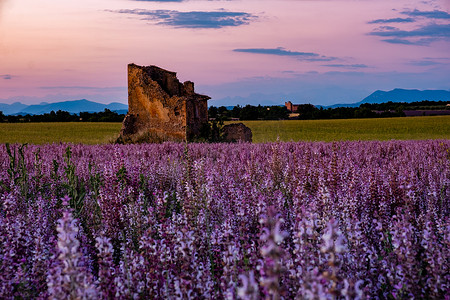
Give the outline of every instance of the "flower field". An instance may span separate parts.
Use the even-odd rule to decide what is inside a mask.
[[[339,299],[450,299],[450,140],[437,141],[408,141],[312,143],[221,144],[101,145],[92,146],[59,144],[47,145],[0,145],[0,299]]]

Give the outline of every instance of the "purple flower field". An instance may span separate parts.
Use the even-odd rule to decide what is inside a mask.
[[[215,144],[105,145],[95,146],[59,144],[40,146],[0,145],[0,299],[334,299],[450,299],[450,140],[439,141],[406,141],[372,142],[236,144]]]

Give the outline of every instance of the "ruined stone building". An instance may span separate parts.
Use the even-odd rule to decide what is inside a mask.
[[[292,102],[291,101],[287,101],[286,103],[285,101],[285,105],[288,111],[292,113],[296,113],[297,112],[300,105],[298,104],[292,104]]]
[[[123,142],[149,142],[170,140],[177,141],[189,140],[198,135],[202,126],[208,122],[208,108],[207,101],[210,97],[194,93],[194,83],[190,81],[180,83],[176,76],[176,73],[165,70],[156,66],[140,66],[133,64],[128,64],[128,113],[125,117],[119,139]]]

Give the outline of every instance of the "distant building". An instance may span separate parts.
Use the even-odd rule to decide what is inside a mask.
[[[295,113],[297,112],[300,105],[298,104],[292,104],[292,102],[290,101],[286,102],[285,101],[285,105],[288,111],[292,112],[290,113]]]

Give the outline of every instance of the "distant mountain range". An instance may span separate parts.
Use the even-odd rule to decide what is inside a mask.
[[[359,107],[361,104],[368,103],[372,104],[390,102],[404,102],[408,103],[428,100],[431,101],[450,101],[450,91],[446,90],[422,90],[424,91],[414,89],[410,90],[404,89],[396,89],[389,91],[384,91],[378,90],[373,93],[359,102],[348,104],[337,104],[329,106],[323,106],[327,108],[344,107]]]
[[[55,111],[55,112],[59,110],[66,111],[73,114],[77,114],[81,112],[100,112],[106,109],[120,113],[126,113],[128,109],[128,106],[124,104],[115,102],[108,104],[103,104],[91,101],[84,99],[80,100],[68,101],[49,103],[44,102],[36,105],[26,105],[18,102],[11,104],[4,104],[0,103],[0,110],[6,115],[24,115],[28,114],[33,115],[38,115]]]
[[[83,99],[81,100],[67,101],[51,103],[44,102],[36,105],[28,105],[17,102],[10,104],[6,104],[0,103],[0,110],[6,115],[27,115],[25,114],[35,115],[47,113],[60,110],[75,114],[82,112],[100,112],[106,109],[122,114],[127,113],[128,106],[124,104],[115,102],[108,104],[103,104]],[[321,106],[325,108],[346,107],[358,107],[364,103],[383,103],[391,101],[394,102],[412,102],[428,100],[433,101],[450,101],[450,90],[417,90],[395,89],[390,91],[376,91],[359,102],[347,104],[337,104],[329,106]],[[227,109],[233,109],[230,105]],[[212,100],[209,105],[214,104]],[[277,105],[284,105],[284,103],[280,103]],[[293,103],[297,105],[302,103]],[[315,105],[319,107],[320,105]]]

